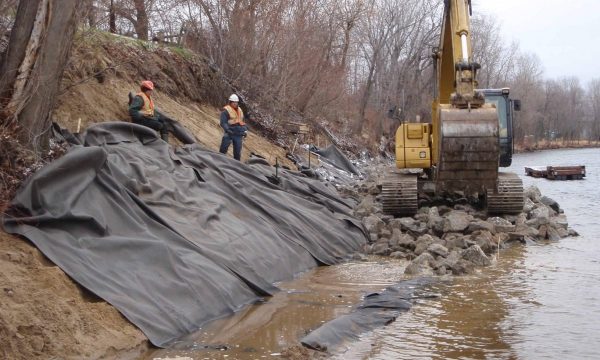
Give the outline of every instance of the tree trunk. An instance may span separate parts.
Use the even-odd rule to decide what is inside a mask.
[[[344,71],[346,67],[346,62],[348,50],[349,50],[350,42],[350,35],[351,31],[354,26],[354,21],[352,20],[348,20],[345,24],[344,29],[343,27],[344,37],[344,41],[342,49],[341,67]]]
[[[136,33],[139,39],[147,41],[148,37],[149,25],[147,12],[146,5],[144,0],[134,0],[134,5],[135,5],[137,21],[133,23],[134,27],[135,27]]]
[[[77,13],[82,2],[78,0],[21,0],[17,12],[16,21],[11,34],[9,45],[0,62],[0,121],[6,127],[15,126],[18,130],[18,139],[25,146],[37,152],[42,146],[46,146],[50,133],[51,115],[69,53],[77,26]]]
[[[109,32],[112,33],[117,33],[116,26],[116,10],[114,4],[114,0],[111,0],[110,4],[109,15]]]
[[[357,134],[361,134],[363,130],[363,126],[364,124],[367,105],[371,94],[372,87],[374,75],[375,71],[376,61],[378,61],[378,51],[375,51],[373,55],[368,74],[365,89],[361,100],[359,112],[359,121],[356,127]]]

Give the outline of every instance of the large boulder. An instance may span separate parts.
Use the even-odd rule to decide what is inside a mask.
[[[468,233],[472,233],[478,231],[489,231],[490,233],[494,233],[496,232],[495,227],[494,225],[486,221],[480,220],[475,220],[470,223],[470,224],[467,231]]]
[[[368,216],[369,214],[367,210],[363,208],[358,208],[354,210],[354,214],[357,219],[361,220]]]
[[[531,219],[526,221],[525,224],[526,226],[531,227],[538,229],[542,226],[544,226],[545,225],[540,225],[540,220],[537,218],[533,218]]]
[[[567,229],[568,229],[568,221],[566,215],[562,214],[559,215],[553,218],[558,228]]]
[[[389,245],[387,241],[379,241],[378,243],[374,244],[373,251],[374,254],[378,255],[382,255],[385,251],[389,249]]]
[[[398,239],[396,246],[397,246],[409,249],[414,249],[415,247],[415,238],[409,234],[402,234]]]
[[[425,252],[412,261],[405,269],[405,274],[410,275],[432,275],[433,273],[432,265],[435,263],[435,260],[431,254]]]
[[[552,227],[548,227],[547,230],[547,238],[550,240],[557,241],[561,239],[561,237],[557,230],[556,229]]]
[[[535,207],[536,206],[534,202],[529,198],[526,197],[524,202],[524,206],[523,211],[527,213],[531,212]]]
[[[393,224],[395,228],[396,227],[406,231],[413,227],[418,225],[420,222],[410,217],[404,217],[402,218],[397,218],[391,221],[390,224]]]
[[[559,228],[558,227],[557,231],[559,235],[561,238],[565,238],[569,236],[569,231],[567,229]]]
[[[382,239],[388,239],[388,240],[392,238],[392,233],[388,230],[384,228],[379,232],[379,238]]]
[[[579,236],[579,233],[575,230],[571,228],[569,229],[568,230],[568,236],[577,237]]]
[[[447,257],[449,253],[448,249],[444,246],[438,243],[433,243],[427,247],[427,251],[433,255],[438,255],[443,257]]]
[[[418,236],[425,234],[428,232],[427,224],[418,220],[409,217],[400,218],[394,219],[389,222],[388,228],[391,229],[397,228],[401,229],[405,231],[409,231],[413,233]]]
[[[499,217],[492,217],[487,219],[487,222],[493,224],[496,232],[506,232],[504,233],[513,232],[516,228],[516,226],[514,225],[509,221]]]
[[[431,244],[437,243],[436,242],[436,240],[430,235],[428,234],[420,236],[415,242],[414,245],[415,246],[414,251],[415,255],[419,256],[425,252]]]
[[[539,202],[542,196],[540,190],[535,186],[530,186],[524,189],[524,197],[528,198],[534,202]]]
[[[429,218],[428,214],[424,213],[418,213],[412,217],[414,218],[414,219],[419,221],[422,223],[428,224]]]
[[[552,214],[552,211],[550,207],[544,206],[540,206],[530,212],[531,219],[536,219],[538,223],[538,227],[540,225],[546,225],[550,222],[550,218]]]
[[[518,230],[523,227],[526,226],[525,224],[528,219],[527,216],[527,214],[523,213],[518,214],[514,220],[513,220],[517,230]],[[507,219],[505,220],[512,221],[508,219]]]
[[[433,207],[428,208],[428,212],[427,213],[430,220],[435,218],[439,218],[440,216],[437,206],[436,208],[435,206]]]
[[[545,240],[547,236],[547,226],[543,225],[541,225],[538,230],[538,239]]]
[[[446,246],[449,250],[458,249],[466,249],[471,246],[476,244],[471,239],[470,235],[465,235],[458,233],[449,233],[444,235],[442,238],[446,241]]]
[[[498,244],[494,240],[493,235],[488,230],[484,230],[473,233],[471,237],[474,242],[481,248],[484,253],[489,254],[495,253],[497,249]]]
[[[558,203],[554,200],[546,196],[542,196],[542,197],[540,200],[540,202],[547,206],[551,207],[556,213],[560,213],[560,207]]]
[[[385,226],[385,222],[383,221],[378,217],[374,215],[371,215],[362,220],[368,232],[371,233],[379,234],[384,227]]]
[[[447,220],[441,217],[437,217],[437,218],[432,219],[428,222],[428,226],[435,234],[440,235],[444,233],[444,228],[446,221]]]
[[[463,251],[462,258],[476,265],[481,266],[489,266],[492,264],[490,260],[478,245],[474,245]]]
[[[511,240],[515,240],[515,239],[519,238],[521,239],[525,237],[532,238],[538,238],[539,236],[539,230],[538,230],[533,227],[523,226],[524,227],[519,227],[516,231],[507,233],[511,236]]]
[[[452,274],[455,275],[461,275],[472,274],[475,272],[475,268],[474,264],[464,259],[459,259],[458,261],[451,266]]]
[[[472,216],[462,212],[456,211],[452,211],[446,216],[444,225],[443,232],[462,232],[470,226],[471,220],[473,220]]]
[[[461,259],[461,254],[459,251],[455,250],[455,251],[450,252],[446,258],[440,259],[434,264],[433,269],[437,269],[441,267],[445,267],[446,269],[451,270],[454,265]]]

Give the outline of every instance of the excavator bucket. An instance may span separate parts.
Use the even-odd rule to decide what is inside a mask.
[[[466,195],[485,194],[487,189],[495,189],[497,185],[498,173],[498,165],[500,149],[499,138],[499,129],[497,111],[493,105],[487,104],[477,109],[463,109],[453,108],[448,105],[441,105],[438,121],[439,127],[439,161],[436,169],[437,175],[436,187],[438,191],[453,193],[459,191]]]

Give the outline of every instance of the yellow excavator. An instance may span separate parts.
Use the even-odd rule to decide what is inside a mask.
[[[499,167],[507,167],[511,165],[513,149],[513,112],[520,110],[520,100],[510,100],[510,90],[506,88],[491,90],[478,90],[476,77],[481,65],[473,60],[471,53],[470,19],[471,0],[445,0],[440,46],[433,49],[433,60],[435,76],[434,99],[432,103],[432,123],[402,123],[397,130],[395,137],[396,167],[400,169],[423,169],[424,177],[416,174],[389,173],[383,181],[381,198],[384,213],[392,215],[411,215],[417,213],[420,194],[428,193],[453,195],[458,194],[481,202],[487,206],[488,213],[521,213],[524,204],[522,180],[514,173],[499,171]]]

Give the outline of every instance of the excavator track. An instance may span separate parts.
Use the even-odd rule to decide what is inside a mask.
[[[413,215],[417,213],[418,207],[417,175],[395,174],[388,174],[382,183],[382,188],[381,199],[384,214],[389,215]]]
[[[519,213],[523,211],[524,202],[523,189],[523,182],[517,174],[510,172],[498,172],[498,193],[494,194],[493,189],[487,189],[487,205],[488,213],[500,214]]]

